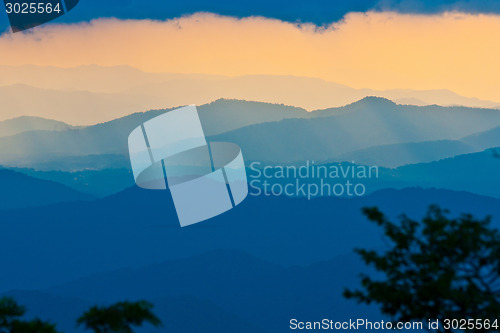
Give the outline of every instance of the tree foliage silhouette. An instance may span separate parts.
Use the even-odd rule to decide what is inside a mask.
[[[106,307],[101,307],[95,306],[91,308],[78,319],[78,325],[82,325],[86,328],[92,330],[97,333],[109,333],[113,332],[120,333],[133,333],[132,326],[142,326],[143,323],[149,323],[156,327],[161,326],[161,322],[157,316],[152,311],[153,305],[146,301],[130,302],[125,301]]]
[[[22,320],[21,317],[23,317],[26,311],[23,306],[18,305],[16,301],[8,297],[0,298],[0,333],[57,333],[55,325],[38,319],[29,320]]]
[[[373,279],[365,274],[361,275],[362,290],[344,290],[344,296],[365,304],[375,303],[381,305],[381,311],[390,316],[395,321],[425,321],[434,319],[461,319],[465,318],[494,320],[500,318],[500,237],[498,231],[490,226],[490,218],[477,219],[470,215],[462,215],[458,218],[452,219],[448,218],[449,214],[436,206],[431,206],[421,222],[414,221],[403,215],[399,224],[392,223],[378,208],[366,208],[362,210],[368,219],[383,228],[389,247],[385,252],[381,253],[372,250],[360,249],[355,250],[367,265],[372,266],[382,274],[382,278]],[[449,332],[454,331],[440,326],[437,332]]]
[[[12,326],[11,333],[57,333],[56,325],[43,321],[39,319],[33,319],[35,320],[25,321],[17,320],[13,322]]]

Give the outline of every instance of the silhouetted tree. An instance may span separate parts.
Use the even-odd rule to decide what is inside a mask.
[[[41,319],[25,320],[21,320],[26,311],[24,307],[18,305],[16,301],[8,297],[0,298],[0,333],[57,333],[55,325],[39,320]]]
[[[383,274],[380,279],[373,279],[365,274],[361,276],[362,290],[344,290],[344,296],[362,303],[375,303],[381,305],[381,311],[397,321],[425,321],[432,319],[457,319],[489,319],[491,323],[500,318],[500,239],[498,231],[490,226],[490,218],[477,219],[470,215],[463,215],[455,219],[448,218],[448,212],[433,205],[420,223],[402,215],[399,224],[392,223],[376,208],[364,208],[364,214],[372,221],[382,228],[390,246],[383,254],[373,250],[359,249],[354,250],[362,257],[364,262]],[[440,327],[439,332],[450,332],[454,330]]]
[[[109,333],[113,332],[120,333],[133,333],[132,326],[142,326],[143,323],[149,323],[156,327],[160,326],[161,322],[157,316],[152,311],[153,305],[145,301],[141,301],[137,302],[120,302],[107,307],[101,307],[95,306],[90,309],[82,316],[77,321],[78,325],[82,325],[86,328],[92,330],[97,333]]]
[[[42,321],[39,319],[33,319],[35,320],[27,321],[15,320],[12,324],[12,328],[10,332],[13,333],[57,333],[56,325]]]
[[[0,299],[0,333],[9,333],[12,326],[13,321],[23,316],[25,312],[25,308],[17,304],[12,298],[5,297]]]

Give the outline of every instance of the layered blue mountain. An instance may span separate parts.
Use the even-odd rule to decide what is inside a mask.
[[[500,198],[500,176],[498,172],[500,165],[500,149],[495,148],[476,153],[464,154],[426,163],[420,163],[404,165],[393,169],[379,167],[371,171],[371,177],[361,178],[356,176],[359,170],[371,170],[373,161],[363,159],[367,164],[354,164],[350,162],[320,164],[316,165],[309,164],[309,177],[298,177],[301,184],[321,187],[322,182],[333,186],[338,183],[343,185],[348,181],[352,184],[362,184],[368,193],[387,188],[398,189],[409,187],[436,188],[463,191]],[[284,172],[284,177],[279,174],[281,166],[271,164],[261,163],[247,169],[251,184],[251,191],[258,193],[260,188],[263,192],[267,184],[267,193],[271,192],[270,188],[275,184],[279,184],[283,187],[290,183],[295,184],[297,178],[293,172]],[[327,175],[338,169],[339,178],[324,177],[325,173],[320,170],[326,170]],[[303,163],[294,164],[295,169],[305,168],[307,164]],[[384,152],[383,148],[379,150],[380,154]],[[270,168],[264,175],[265,168]],[[429,143],[429,147],[433,147],[433,143]],[[372,155],[373,159],[377,159],[376,155]]]
[[[241,332],[286,332],[291,318],[302,320],[341,319],[360,316],[374,320],[381,318],[376,308],[361,307],[342,298],[341,293],[344,287],[353,287],[359,284],[358,273],[370,273],[352,252],[354,247],[381,249],[386,245],[379,229],[362,216],[360,209],[366,206],[378,206],[392,218],[404,212],[414,219],[422,217],[428,205],[435,204],[450,209],[453,216],[463,211],[482,217],[492,214],[494,227],[500,226],[500,200],[468,193],[443,190],[411,188],[400,190],[383,190],[368,196],[354,199],[336,198],[321,198],[310,200],[299,198],[251,196],[235,209],[203,223],[180,229],[168,191],[150,191],[132,188],[113,196],[90,202],[61,203],[49,206],[19,210],[0,211],[0,252],[10,254],[0,258],[0,265],[7,274],[0,275],[1,292],[8,292],[31,308],[30,314],[63,323],[66,332],[77,332],[70,324],[88,304],[104,304],[125,299],[148,299],[157,305],[156,309],[172,332],[185,332],[180,325],[189,317],[196,323],[203,318],[201,312],[207,315],[201,327],[207,332],[231,331],[241,324]]]
[[[0,164],[12,166],[27,166],[39,169],[48,169],[52,166],[55,170],[62,170],[56,166],[60,161],[64,170],[87,169],[85,168],[97,169],[103,164],[103,160],[117,160],[113,166],[108,163],[107,167],[123,167],[123,160],[128,159],[127,140],[128,136],[132,130],[144,122],[169,110],[156,110],[143,113],[138,113],[108,122],[82,128],[77,128],[62,132],[34,130],[16,135],[0,138]],[[225,101],[221,100],[200,107],[200,117],[204,123],[206,134],[218,133],[261,122],[278,121],[284,119],[309,115],[306,111],[302,109],[280,105],[252,102]],[[105,159],[100,155],[107,155]]]
[[[32,131],[60,131],[67,130],[73,127],[63,122],[37,117],[28,117],[24,116],[0,122],[0,137],[10,136],[25,132]]]
[[[494,148],[500,146],[500,110],[402,106],[381,98],[367,98],[346,107],[308,112],[302,109],[272,104],[222,100],[200,107],[200,117],[211,140],[231,141],[240,144],[248,164],[256,160],[263,166],[302,165],[308,160],[330,167],[353,167],[357,165],[380,165],[378,178],[359,180],[368,188],[368,195],[354,198],[334,197],[315,198],[251,195],[237,208],[203,223],[180,229],[170,192],[143,190],[135,187],[128,163],[127,136],[139,124],[165,111],[159,110],[135,114],[106,123],[82,128],[65,127],[61,124],[26,118],[14,120],[11,135],[0,138],[1,162],[10,165],[11,170],[0,170],[0,181],[3,185],[0,207],[0,252],[9,254],[0,257],[0,292],[14,297],[29,308],[29,316],[38,316],[58,323],[64,332],[83,332],[75,327],[75,319],[92,304],[105,304],[126,299],[148,299],[166,324],[159,332],[289,332],[289,319],[308,320],[362,318],[381,320],[377,307],[363,307],[341,297],[343,288],[359,286],[358,273],[371,273],[353,252],[353,248],[383,249],[385,244],[380,230],[361,215],[361,207],[378,206],[393,219],[403,212],[416,219],[422,217],[430,204],[438,204],[455,216],[462,212],[481,216],[492,215],[494,227],[500,226],[500,200],[498,168],[500,161]],[[294,179],[273,179],[274,183],[283,183]]]
[[[343,154],[335,158],[338,162],[351,162],[363,165],[374,165],[389,168],[396,168],[404,165],[430,162],[452,157],[477,151],[479,149],[474,146],[458,140],[440,140],[436,141],[430,141],[392,144],[376,146],[350,152]],[[492,143],[487,143],[488,149]]]
[[[302,160],[331,161],[344,154],[361,149],[383,145],[442,140],[457,140],[463,137],[494,128],[499,120],[500,112],[496,110],[431,106],[423,107],[398,105],[388,100],[374,97],[369,97],[345,107],[312,112],[311,119],[290,119],[275,123],[264,123],[246,127],[215,136],[214,140],[238,142],[248,159],[283,163]]]
[[[64,171],[58,171],[51,169],[46,171],[42,170],[18,168],[11,168],[9,169],[39,179],[47,180],[59,183],[84,193],[99,197],[104,197],[121,191],[135,184],[132,172],[129,168],[109,169],[105,168],[106,164],[102,164],[103,168],[98,170]],[[113,163],[113,156],[102,155],[103,162]],[[130,162],[126,160],[122,162],[129,167]],[[56,166],[61,167],[61,163]]]
[[[10,170],[0,169],[0,210],[15,209],[48,205],[60,202],[83,201],[92,200],[94,196],[80,192],[56,182],[34,178],[21,173]]]
[[[500,125],[500,111],[492,109],[476,109],[460,107],[419,106],[398,105],[386,99],[370,97],[344,107],[308,112],[302,109],[280,105],[253,102],[220,100],[200,107],[200,114],[206,135],[212,140],[235,142],[241,146],[246,159],[282,163],[310,160],[325,162],[356,157],[360,162],[374,160],[369,157],[378,154],[377,149],[387,153],[387,161],[379,157],[376,161],[382,166],[392,167],[408,163],[419,163],[453,156],[457,154],[475,152],[498,146],[497,130],[479,141],[469,136],[492,130]],[[126,167],[128,134],[138,125],[168,110],[158,110],[135,114],[98,125],[58,132],[52,131],[31,131],[0,139],[0,164],[9,166],[43,168],[47,170],[63,160],[64,170],[98,169],[103,165],[101,155],[114,156],[117,161],[116,165],[106,164],[107,169]],[[413,143],[422,143],[422,147],[414,147]],[[427,145],[432,141],[436,141],[432,147]],[[391,157],[394,152],[401,156]]]
[[[478,133],[473,134],[462,139],[463,142],[473,146],[477,149],[485,149],[493,147],[500,147],[500,127],[496,127],[492,129],[484,132]]]
[[[482,152],[458,155],[453,157],[427,163],[422,163],[407,165],[391,169],[379,167],[377,172],[371,178],[361,179],[352,178],[351,168],[357,168],[361,165],[349,163],[329,163],[320,165],[330,170],[334,168],[343,168],[347,173],[346,178],[332,179],[324,179],[324,181],[332,186],[337,183],[343,184],[348,180],[354,184],[358,183],[363,184],[368,194],[378,190],[390,188],[399,189],[418,186],[425,188],[439,188],[463,191],[500,198],[500,178],[498,171],[500,164],[497,149],[490,149]],[[78,191],[99,197],[104,197],[121,191],[135,185],[131,170],[123,168],[119,169],[85,170],[72,172],[54,171],[45,171],[15,168],[13,170],[32,177],[59,183]],[[250,193],[257,193],[256,188],[263,189],[265,180],[269,185],[278,184],[284,185],[297,182],[295,178],[268,178],[264,177],[262,172],[264,168],[271,167],[276,171],[279,165],[262,163],[258,165],[254,164],[260,171],[247,167],[247,174],[250,181],[257,180],[250,189]],[[301,184],[320,184],[321,179],[316,177],[298,179]],[[39,195],[46,201],[49,193],[38,191]],[[60,198],[63,202],[67,198],[58,196],[48,203],[56,203]],[[23,195],[16,198],[21,206],[25,205]],[[295,164],[296,168],[304,167],[305,162]],[[14,197],[10,197],[10,207],[14,207]],[[364,168],[368,169],[372,164],[368,162]],[[433,143],[429,143],[431,148]],[[256,176],[261,173],[260,177]]]
[[[364,313],[364,318],[375,320],[381,316],[375,307],[360,306],[341,297],[343,287],[356,287],[358,274],[361,267],[359,259],[353,255],[341,256],[311,265],[285,267],[256,258],[240,251],[224,250],[216,250],[180,260],[173,260],[136,268],[101,273],[47,289],[42,292],[14,291],[7,294],[15,297],[31,308],[33,313],[60,323],[66,332],[74,332],[74,319],[81,315],[83,304],[104,304],[124,299],[150,299],[155,305],[155,311],[165,324],[164,332],[190,332],[192,328],[179,325],[188,321],[198,324],[196,332],[289,332],[288,325],[291,318],[346,320],[350,313]],[[65,309],[63,315],[54,310],[63,305]],[[41,305],[54,304],[53,310]],[[342,276],[337,273],[342,266]]]
[[[167,332],[171,333],[180,332],[192,333],[199,332],[220,332],[226,330],[231,332],[256,333],[265,332],[252,323],[247,322],[230,312],[226,311],[211,301],[192,296],[172,297],[161,297],[157,295],[149,300],[155,305],[154,312],[162,319],[163,325],[159,330],[147,325],[137,332]],[[96,304],[96,301],[90,301],[88,297],[84,299],[72,297],[60,297],[44,291],[15,290],[1,295],[11,297],[27,307],[27,318],[37,317],[57,324],[59,330],[66,333],[87,332],[81,327],[76,327],[76,319],[92,306]]]
[[[490,149],[477,153],[460,155],[455,157],[427,163],[403,166],[395,170],[392,174],[394,181],[404,181],[404,186],[408,186],[417,185],[425,187],[430,187],[445,188],[455,190],[466,191],[499,198],[500,196],[500,175],[498,171],[500,167],[500,157],[498,154],[499,149]]]
[[[0,275],[0,284],[6,290],[17,288],[43,288],[97,272],[128,267],[136,267],[161,261],[186,257],[216,249],[237,249],[256,257],[284,265],[295,264],[309,264],[351,252],[353,247],[366,246],[381,246],[381,240],[377,228],[366,221],[359,211],[363,206],[379,206],[391,215],[397,215],[404,212],[416,218],[422,215],[428,205],[437,203],[455,212],[469,212],[483,216],[487,214],[499,216],[499,200],[463,192],[429,189],[381,190],[369,196],[351,199],[337,198],[319,198],[311,200],[301,198],[250,196],[239,207],[211,220],[188,228],[180,228],[169,191],[142,190],[134,187],[118,194],[97,201],[65,203],[36,208],[0,212],[0,252],[14,254],[1,258],[1,265],[10,274]],[[37,279],[31,278],[35,271]]]

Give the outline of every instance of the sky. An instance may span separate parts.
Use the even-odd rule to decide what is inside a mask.
[[[149,19],[162,20],[174,18],[199,12],[209,12],[217,14],[237,17],[260,16],[291,22],[313,23],[317,25],[326,25],[341,20],[348,12],[387,11],[415,14],[434,14],[449,11],[458,11],[468,13],[495,13],[500,14],[500,1],[494,0],[357,0],[291,0],[287,1],[279,0],[189,0],[177,1],[155,0],[80,0],[77,10],[58,19],[58,22],[81,22],[103,17],[114,17],[122,19]],[[8,22],[6,15],[0,15],[0,30],[6,30]]]
[[[150,72],[195,73],[233,76],[263,74],[268,75],[289,75],[319,78],[356,88],[387,89],[450,89],[464,96],[499,101],[500,79],[498,74],[500,69],[500,1],[339,1],[323,0],[301,1],[191,1],[175,2],[165,1],[111,0],[107,1],[81,0],[78,6],[60,19],[24,33],[12,34],[8,31],[0,36],[0,64],[13,66],[26,64],[66,67],[94,64],[105,66],[126,65]]]

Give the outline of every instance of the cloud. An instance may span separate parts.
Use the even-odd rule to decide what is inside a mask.
[[[272,0],[235,1],[231,0],[190,0],[176,1],[154,0],[106,0],[86,0],[80,2],[76,10],[59,18],[57,22],[73,23],[111,16],[120,19],[149,19],[162,20],[174,18],[197,12],[209,12],[229,16],[239,17],[260,16],[277,19],[289,22],[307,22],[319,25],[329,24],[341,20],[348,12],[387,11],[393,11],[402,13],[425,14],[436,14],[451,11],[458,11],[468,13],[500,13],[500,2],[495,0],[340,0]],[[7,29],[8,20],[6,15],[0,15],[0,31]]]
[[[498,99],[500,84],[497,74],[500,68],[499,46],[500,15],[449,13],[435,15],[417,15],[388,12],[349,13],[342,21],[323,28],[310,24],[300,25],[262,17],[238,18],[208,14],[198,14],[165,21],[101,19],[85,23],[65,25],[47,25],[24,34],[5,34],[0,37],[0,65],[17,65],[28,64],[65,67],[93,64],[106,66],[127,65],[151,72],[199,73],[235,76],[252,74],[308,76],[336,82],[358,88],[387,89],[401,88],[422,89],[451,89],[463,95],[493,100]]]

